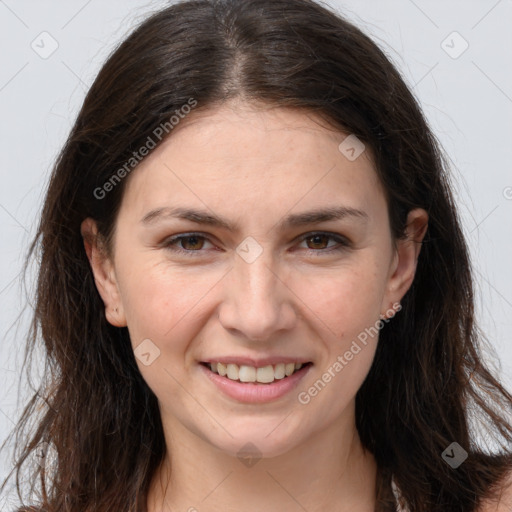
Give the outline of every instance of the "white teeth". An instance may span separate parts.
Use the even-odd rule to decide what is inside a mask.
[[[233,364],[228,364],[227,367],[227,377],[232,380],[238,380],[239,376],[239,368],[237,365]]]
[[[221,363],[217,363],[217,373],[222,376],[226,376],[227,374],[227,370],[226,365],[225,365]],[[213,367],[211,367],[212,371],[215,371]]]
[[[275,380],[279,380],[291,375],[304,366],[300,363],[279,363],[275,365],[268,365],[263,367],[257,368],[245,365],[239,366],[231,363],[225,364],[219,362],[209,363],[210,370],[222,376],[225,376],[229,379],[246,383],[260,383],[264,384],[271,383]]]
[[[274,374],[274,378],[277,379],[281,379],[285,377],[285,365],[284,363],[280,363],[276,365],[275,364]]]
[[[291,376],[295,369],[295,364],[293,363],[287,363],[285,366],[285,372],[286,376]]]
[[[272,365],[266,365],[268,366],[262,367],[257,369],[256,374],[256,380],[261,383],[270,383],[274,381],[274,369]]]
[[[239,369],[238,376],[239,374],[239,380],[242,382],[255,382],[256,380],[256,369],[253,367],[241,365]]]

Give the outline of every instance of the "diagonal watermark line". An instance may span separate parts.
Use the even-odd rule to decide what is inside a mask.
[[[409,0],[409,2],[413,4],[431,23],[437,28],[439,29],[439,26],[424,12],[413,0]]]
[[[29,28],[29,26],[24,22],[22,18],[17,15],[5,2],[4,0],[0,0],[0,3],[4,5],[28,30]]]
[[[164,162],[162,162],[165,167],[186,187],[192,194],[196,196],[199,201],[211,212],[215,215],[216,215],[216,213],[211,207],[206,204],[206,202],[201,199],[198,195],[198,194],[193,191],[176,173]]]
[[[16,425],[15,422],[13,422],[11,418],[1,409],[0,408],[0,413],[1,413],[9,420],[11,424]]]
[[[499,4],[503,1],[502,0],[498,0],[495,5],[484,14],[471,28],[472,29],[473,29],[481,23],[495,8]]]
[[[324,325],[335,337],[339,336],[318,316],[318,314],[309,308],[309,307],[284,281],[282,281],[280,277],[274,272],[273,272],[271,268],[266,265],[265,265],[270,272],[285,286],[286,286],[295,297],[302,302],[302,304],[310,310]]]
[[[499,207],[499,205],[498,205],[482,219],[469,233],[470,234],[477,229],[478,229],[481,224]]]
[[[267,437],[273,433],[294,411],[290,411],[285,417],[285,418],[282,419],[269,433],[264,436]]]
[[[473,221],[476,226],[477,222],[477,221],[472,212],[470,208],[465,204],[463,205],[466,207],[466,211]]]
[[[58,412],[49,402],[44,396],[37,391],[36,394],[39,399],[40,400],[50,409],[51,409],[53,413],[57,415],[58,413]]]
[[[417,81],[416,81],[412,87],[413,89],[419,85],[434,69],[439,63],[439,61],[438,61]]]
[[[61,61],[68,70],[80,81],[85,88],[88,88],[87,84],[83,81],[81,77],[71,69],[71,67],[67,65],[64,61]]]
[[[165,367],[164,370],[185,392],[189,394],[192,399],[215,421],[229,436],[233,438],[234,437],[216,418],[208,411],[206,407],[201,404],[198,399],[191,394]]]
[[[28,235],[29,231],[10,213],[2,204],[1,205],[0,203],[0,208],[1,208],[18,224]]]
[[[234,470],[230,471],[226,477],[222,479],[223,480],[203,498],[202,501],[203,502],[216,490],[222,485],[225,481],[233,472],[233,471]]]
[[[175,512],[175,508],[174,510],[169,504],[167,500],[166,494],[165,496],[164,494],[164,499],[166,506],[167,504],[168,510],[170,512]]]
[[[336,166],[336,164],[334,164],[325,174],[318,179],[316,183],[295,202],[282,216],[279,220],[275,222],[273,226],[269,229],[268,233],[273,230],[275,226],[279,224],[280,221],[284,218],[286,214],[292,210],[297,204],[317,186],[319,182],[325,178]]]
[[[93,0],[89,0],[70,18],[61,28],[61,30],[65,28],[73,19],[75,19],[78,14]]]
[[[473,61],[471,61],[476,68],[496,87],[508,100],[512,102],[512,98],[506,94],[504,90],[499,87],[497,83],[490,77]]]
[[[234,268],[232,266],[222,277],[207,290],[204,294],[186,313],[182,315],[178,321],[165,333],[165,336],[167,336],[185,317],[203,300],[206,295],[210,293],[213,288]]]
[[[22,271],[21,271],[13,278],[12,278],[10,282],[1,290],[0,291],[0,295],[7,289],[8,289],[13,282],[18,279]]]
[[[282,486],[280,482],[268,471],[266,471],[269,476],[289,495],[305,512],[308,512],[306,508],[289,492],[286,488]]]
[[[30,63],[28,61],[9,79],[0,89],[0,93],[18,74]]]
[[[512,302],[509,301],[493,284],[477,269],[476,269],[479,274],[488,284],[511,308],[512,306]]]

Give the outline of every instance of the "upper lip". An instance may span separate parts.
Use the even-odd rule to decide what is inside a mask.
[[[305,364],[311,361],[310,360],[298,357],[280,356],[271,356],[262,358],[258,358],[237,356],[217,356],[219,357],[214,357],[203,360],[200,362],[207,363],[214,363],[219,362],[227,364],[235,364],[239,366],[244,365],[258,368],[270,365],[275,365],[281,363],[296,363]]]

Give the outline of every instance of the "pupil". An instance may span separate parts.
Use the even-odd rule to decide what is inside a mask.
[[[318,245],[318,244],[322,245],[322,242],[317,241],[320,239],[323,239],[325,243],[325,241],[326,235],[315,235],[311,237],[310,240],[313,240],[313,245]]]
[[[182,246],[185,245],[190,245],[194,246],[198,244],[199,237],[195,236],[191,236],[184,239],[182,239]],[[192,240],[192,244],[189,244],[189,241]],[[191,247],[184,247],[186,249]]]

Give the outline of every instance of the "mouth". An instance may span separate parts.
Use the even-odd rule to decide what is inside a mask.
[[[235,382],[247,384],[271,384],[277,381],[283,381],[287,379],[304,368],[312,365],[312,362],[301,363],[297,362],[281,363],[259,367],[230,363],[216,362],[201,362],[200,364],[213,373]]]

